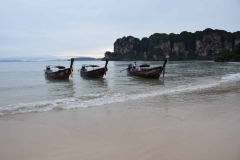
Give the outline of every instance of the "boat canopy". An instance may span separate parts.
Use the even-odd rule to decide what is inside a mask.
[[[150,65],[148,64],[143,64],[138,67],[150,67]]]
[[[49,67],[53,68],[64,69],[66,68],[63,66],[48,66],[45,68],[51,68]]]
[[[97,65],[84,65],[81,67],[100,67]]]

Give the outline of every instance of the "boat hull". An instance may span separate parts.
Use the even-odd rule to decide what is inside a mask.
[[[84,77],[99,78],[103,78],[103,77],[105,73],[105,68],[98,68],[100,69],[96,69],[89,71],[85,71],[85,72],[81,70],[80,73],[81,76]]]
[[[127,70],[128,75],[131,76],[135,76],[148,78],[152,78],[157,79],[159,78],[161,73],[162,73],[163,67],[161,66],[157,67],[145,69],[142,69],[138,71],[132,71],[129,67]]]
[[[68,69],[61,70],[54,72],[49,72],[45,71],[45,75],[47,78],[62,79],[69,79],[69,76],[71,72],[71,69],[70,68],[66,68]]]

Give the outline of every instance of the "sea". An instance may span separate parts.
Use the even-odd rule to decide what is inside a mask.
[[[75,61],[73,65],[73,76],[66,80],[55,80],[46,78],[44,72],[47,65],[61,65],[66,67],[70,67],[70,61],[42,61],[40,62],[0,62],[0,116],[31,113],[46,112],[57,110],[82,109],[90,107],[99,107],[108,104],[113,104],[131,101],[146,101],[149,103],[156,103],[161,105],[161,101],[167,96],[171,101],[171,103],[180,103],[182,104],[190,102],[195,103],[201,103],[202,100],[208,100],[217,96],[229,96],[229,105],[240,102],[240,63],[234,62],[217,63],[210,61],[169,61],[166,66],[164,79],[161,74],[160,79],[152,79],[128,76],[126,69],[128,65],[134,62],[128,61],[109,61],[107,75],[99,79],[84,78],[80,76],[79,70],[83,64],[91,64],[98,65],[102,67],[105,65],[105,61]],[[152,67],[162,65],[163,61],[137,61],[138,64],[149,63]]]

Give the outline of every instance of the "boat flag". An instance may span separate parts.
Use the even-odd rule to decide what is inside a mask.
[[[106,66],[104,69],[104,75],[106,75]]]
[[[168,60],[169,56],[167,55],[164,62],[163,67],[162,74],[163,72],[163,79],[164,77],[165,71],[165,67]]]
[[[71,77],[73,77],[72,72],[72,68],[70,68],[70,73]]]
[[[106,61],[104,69],[104,73],[106,76],[107,67],[107,63],[108,65],[109,58],[106,58]]]
[[[70,74],[72,78],[73,77],[72,72],[73,70],[72,65],[73,67],[74,58],[71,58],[70,70]]]
[[[165,66],[163,69],[163,77],[164,79],[165,70]]]

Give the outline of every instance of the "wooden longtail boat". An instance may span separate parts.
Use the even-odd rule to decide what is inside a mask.
[[[45,71],[45,75],[47,78],[62,79],[68,79],[70,74],[72,77],[72,69],[73,71],[72,65],[73,67],[74,58],[71,58],[71,61],[70,68],[66,68],[63,66],[55,66],[51,65],[47,66]]]
[[[137,66],[135,66],[131,64],[129,64],[127,70],[127,74],[130,76],[136,76],[148,78],[153,78],[158,79],[160,76],[162,72],[163,74],[163,79],[164,77],[165,71],[165,67],[168,59],[168,55],[165,59],[163,66],[152,67],[151,69],[150,65],[146,64],[141,65]]]
[[[83,77],[99,78],[101,78],[105,75],[106,75],[107,70],[108,72],[107,66],[109,58],[108,60],[106,57],[106,62],[104,67],[95,69],[95,67],[100,67],[97,65],[83,65],[81,69],[78,71],[80,71],[80,75]],[[87,70],[87,68],[90,68],[88,67],[92,68],[91,70]]]

